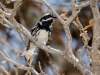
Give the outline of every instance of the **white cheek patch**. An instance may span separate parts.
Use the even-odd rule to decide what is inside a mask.
[[[42,25],[42,22],[40,20],[39,24]]]

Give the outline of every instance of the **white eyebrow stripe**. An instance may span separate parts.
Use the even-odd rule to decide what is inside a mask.
[[[47,19],[42,19],[42,21],[46,21],[54,19],[52,17]]]
[[[42,16],[46,16],[50,14],[51,13],[46,13],[46,14]]]

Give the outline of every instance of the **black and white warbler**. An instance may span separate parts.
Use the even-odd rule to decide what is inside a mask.
[[[30,34],[31,32],[31,34],[37,41],[46,45],[46,44],[48,40],[51,35],[52,29],[52,25],[56,17],[53,15],[49,13],[48,13],[44,15],[34,26],[31,30]],[[33,54],[34,56],[34,51],[36,48],[36,47],[29,39],[27,46],[24,51],[20,54],[20,56],[24,56],[26,60],[28,63],[29,66],[30,58]]]

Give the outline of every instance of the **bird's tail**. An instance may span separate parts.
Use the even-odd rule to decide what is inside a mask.
[[[24,51],[20,53],[20,56],[24,56],[27,61],[29,61],[29,58],[30,56],[28,51],[24,50]]]
[[[29,65],[31,58],[32,60],[35,54],[36,56],[36,53],[34,53],[35,48],[33,49],[26,50],[26,48],[22,53],[21,51],[20,56],[24,56],[26,61],[27,61],[28,65]]]
[[[27,50],[25,49],[22,53],[21,51],[20,56],[24,56],[26,61],[27,61],[29,67],[33,66],[32,65],[34,55],[36,55],[36,53],[34,53],[35,48]],[[28,74],[26,75],[30,75],[31,72],[29,71],[25,72]]]

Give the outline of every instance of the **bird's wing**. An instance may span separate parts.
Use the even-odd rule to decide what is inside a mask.
[[[35,38],[35,36],[38,30],[38,25],[37,27],[38,21],[33,27],[30,32],[33,37]],[[29,49],[36,47],[31,41],[30,39],[27,44],[26,51],[31,50]],[[32,46],[33,46],[34,47],[32,47]]]
[[[34,51],[36,47],[33,43],[29,40],[27,44],[27,46],[20,55],[20,56],[24,56],[27,61],[31,60],[30,59],[30,56],[34,55]],[[35,33],[36,35],[37,28],[36,30],[37,26],[35,25],[31,30],[30,32],[33,37],[34,37]]]

